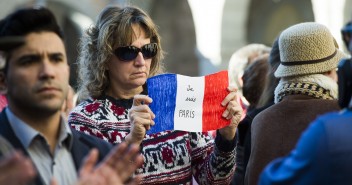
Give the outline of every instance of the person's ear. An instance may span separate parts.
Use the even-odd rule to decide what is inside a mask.
[[[0,71],[0,94],[1,94],[5,95],[7,92],[7,85],[5,73],[2,71]]]
[[[335,81],[337,82],[338,80],[337,72],[337,68],[335,69],[333,69],[322,74],[326,76],[327,76],[331,78]]]

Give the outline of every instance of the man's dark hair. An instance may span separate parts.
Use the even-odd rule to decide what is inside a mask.
[[[10,14],[6,17],[0,21],[0,37],[7,36],[24,36],[28,34],[33,32],[37,32],[48,31],[56,33],[59,37],[63,39],[63,34],[52,12],[46,8],[40,7],[42,8],[34,8],[20,9]]]
[[[63,40],[63,33],[58,24],[53,14],[49,9],[42,7],[38,8],[30,8],[20,9],[10,14],[0,21],[0,38],[10,37],[14,38],[15,37],[23,37],[30,33],[47,31],[56,33]],[[6,45],[8,46],[0,49],[1,50],[6,52],[6,60],[7,62],[11,56],[11,51],[22,45],[20,44]],[[6,73],[8,66],[6,62],[3,71]]]

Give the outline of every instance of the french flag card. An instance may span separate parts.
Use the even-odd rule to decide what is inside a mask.
[[[155,123],[147,133],[150,134],[168,130],[179,130],[193,132],[202,132],[219,129],[228,125],[231,122],[222,117],[222,113],[227,109],[220,104],[228,94],[227,87],[229,86],[228,73],[227,71],[219,71],[221,72],[199,77],[192,77],[176,74],[163,74],[152,77],[147,80],[148,96],[152,98],[153,102],[149,105],[151,109],[156,116]]]

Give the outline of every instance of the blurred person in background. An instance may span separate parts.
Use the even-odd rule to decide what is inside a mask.
[[[270,163],[263,171],[259,184],[264,185],[276,184],[277,185],[295,184],[328,185],[332,184],[337,185],[351,184],[352,180],[350,173],[352,170],[352,148],[350,143],[352,139],[352,111],[352,82],[352,63],[350,58],[341,60],[338,68],[339,104],[343,110],[339,112],[331,113],[326,114],[317,118],[301,136],[294,150],[286,157],[277,159]],[[346,32],[351,32],[351,27],[347,30],[351,25],[349,22],[342,30],[342,36],[345,37]],[[351,40],[350,38],[344,41],[346,46],[351,53]]]
[[[352,177],[350,173],[352,170],[352,150],[351,146],[352,134],[352,113],[351,109],[352,102],[350,102],[350,108],[340,112],[330,113],[318,117],[302,134],[295,148],[291,151],[287,157],[277,159],[270,163],[263,171],[259,184],[262,185],[268,185],[273,184],[277,185],[296,184],[325,185],[341,185],[350,184],[352,181]]]
[[[275,95],[274,91],[278,84],[280,79],[276,78],[274,74],[280,63],[280,56],[279,43],[278,41],[279,37],[277,37],[274,42],[271,50],[270,53],[268,63],[269,61],[269,67],[268,72],[265,78],[265,84],[264,89],[260,96],[259,100],[256,107],[258,109],[262,109],[262,110],[274,104],[274,95]]]
[[[7,100],[5,95],[1,94],[0,95],[0,113],[7,105]]]
[[[281,79],[275,90],[275,104],[266,109],[257,115],[252,122],[251,133],[251,152],[245,177],[245,183],[252,185],[258,183],[260,173],[268,163],[276,158],[287,155],[294,147],[303,131],[308,127],[309,123],[315,119],[319,115],[327,112],[339,110],[337,99],[337,76],[336,69],[339,62],[346,55],[338,49],[338,45],[327,27],[321,24],[312,22],[307,22],[294,25],[284,30],[279,37],[280,64],[275,72],[275,76]]]
[[[124,141],[140,145],[144,160],[144,165],[135,173],[143,175],[142,184],[192,184],[192,176],[200,184],[229,184],[234,173],[235,157],[235,137],[237,125],[242,114],[242,109],[236,101],[236,89],[231,88],[226,98],[221,103],[226,109],[222,116],[231,121],[229,126],[219,129],[215,139],[208,133],[188,132],[171,130],[149,135],[145,132],[153,125],[155,116],[148,106],[153,100],[147,96],[146,83],[147,78],[162,73],[163,50],[160,44],[160,38],[155,25],[149,16],[139,8],[127,6],[122,8],[115,6],[108,6],[101,12],[95,25],[90,28],[82,39],[80,49],[79,69],[81,84],[78,95],[89,98],[82,101],[78,106],[74,108],[69,117],[69,124],[74,128],[89,135],[93,135],[115,144]]]
[[[235,51],[235,53],[231,56],[228,67],[229,81],[230,85],[235,87],[238,88],[239,95],[238,100],[241,104],[242,108],[244,109],[244,113],[242,118],[244,118],[247,109],[249,105],[249,102],[247,101],[243,95],[243,91],[242,89],[243,85],[243,81],[242,78],[244,70],[253,62],[255,58],[259,57],[261,55],[266,54],[270,52],[271,48],[263,44],[253,43],[254,44],[249,44]]]
[[[280,63],[280,56],[278,42],[278,38],[274,42],[269,55],[265,54],[260,57],[257,57],[257,61],[253,63],[244,71],[243,80],[243,94],[245,98],[249,100],[250,104],[248,110],[244,119],[240,123],[238,127],[236,151],[236,167],[234,177],[232,183],[234,185],[239,185],[244,184],[244,179],[248,162],[250,156],[251,144],[251,125],[253,120],[255,116],[268,107],[274,104],[274,90],[278,83],[278,79],[274,75],[275,70]],[[252,96],[256,98],[251,101],[251,97],[247,97],[247,91],[253,93],[257,93]],[[251,83],[247,83],[248,80]]]
[[[351,42],[352,38],[352,21],[350,21],[341,29],[341,33],[342,39],[344,42],[345,46],[350,53],[351,55],[352,51],[352,46]]]
[[[243,74],[242,79],[243,83],[242,87],[242,91],[243,95],[249,103],[248,109],[247,110],[248,112],[256,108],[257,107],[260,100],[260,97],[264,89],[266,82],[266,76],[268,72],[269,68],[269,63],[268,61],[269,57],[269,53],[260,56],[253,60],[253,62],[246,67]]]

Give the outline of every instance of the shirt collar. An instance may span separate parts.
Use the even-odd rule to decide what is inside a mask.
[[[15,134],[25,148],[28,149],[30,145],[35,137],[39,136],[43,137],[41,133],[31,127],[15,115],[14,115],[12,111],[8,107],[4,110],[8,118],[10,126],[11,126]],[[60,132],[58,142],[59,140],[58,145],[60,146],[64,145],[65,146],[69,149],[71,149],[73,141],[72,132],[68,124],[66,124],[63,118],[64,117],[61,117],[60,126]]]
[[[61,115],[60,124],[60,130],[59,141],[59,145],[63,145],[67,146],[68,149],[71,150],[73,142],[73,135],[71,129],[68,124],[63,120],[65,120]]]

